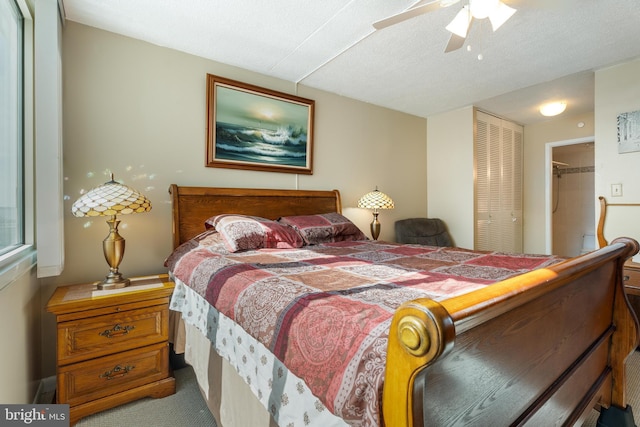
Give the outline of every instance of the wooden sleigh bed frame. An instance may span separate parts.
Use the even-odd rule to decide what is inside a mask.
[[[622,281],[623,262],[639,251],[638,243],[633,239],[619,238],[604,248],[547,268],[536,270],[439,303],[426,298],[405,303],[394,315],[389,336],[382,407],[382,416],[387,427],[443,425],[441,420],[447,420],[447,425],[477,425],[520,426],[580,425],[594,407],[601,410],[599,421],[604,426],[634,426],[633,415],[626,398],[625,361],[638,344],[638,322],[627,301]],[[316,191],[182,187],[173,184],[169,189],[173,205],[173,243],[175,247],[204,231],[204,221],[217,213],[235,213],[275,219],[281,216],[338,212],[342,210],[339,191]]]

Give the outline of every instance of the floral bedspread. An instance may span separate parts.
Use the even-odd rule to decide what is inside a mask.
[[[399,305],[409,300],[425,297],[440,300],[466,293],[512,276],[556,263],[561,259],[548,256],[478,252],[462,249],[399,244],[374,241],[351,241],[322,244],[293,249],[263,249],[231,253],[227,251],[215,231],[208,231],[177,248],[165,263],[173,275],[205,299],[223,315],[232,320],[266,348],[309,388],[328,410],[349,424],[360,426],[378,426],[383,424],[379,418],[384,376],[388,330],[393,314]]]

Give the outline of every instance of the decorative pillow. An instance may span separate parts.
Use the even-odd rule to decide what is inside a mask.
[[[304,245],[302,238],[295,229],[286,225],[264,218],[252,216],[229,214],[221,214],[208,219],[205,223],[205,228],[215,228],[222,237],[226,248],[233,253],[241,250],[267,248],[298,248]]]
[[[289,225],[297,230],[307,244],[311,245],[330,242],[363,240],[367,240],[366,235],[354,224],[349,219],[336,212],[335,213],[281,217],[278,222]]]

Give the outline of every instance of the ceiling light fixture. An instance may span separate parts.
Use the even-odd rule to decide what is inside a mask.
[[[469,6],[472,16],[477,19],[485,19],[496,9],[500,2],[499,0],[469,0]]]
[[[516,11],[499,0],[469,0],[456,15],[452,21],[445,28],[453,34],[448,46],[444,51],[447,52],[457,49],[463,45],[467,36],[473,20],[476,19],[484,19],[489,18],[494,32],[504,24]]]
[[[469,0],[469,4],[464,6],[445,29],[461,37],[465,37],[472,19],[484,19],[488,17],[491,23],[494,32],[508,20],[517,10],[510,7],[498,0]]]
[[[539,110],[543,116],[550,117],[558,115],[564,112],[566,108],[567,104],[565,101],[556,101],[558,102],[553,102],[542,105]]]

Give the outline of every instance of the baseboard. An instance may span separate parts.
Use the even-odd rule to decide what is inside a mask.
[[[47,404],[54,403],[55,394],[56,388],[56,376],[49,376],[51,377],[43,378],[40,382],[34,399],[33,404]]]

